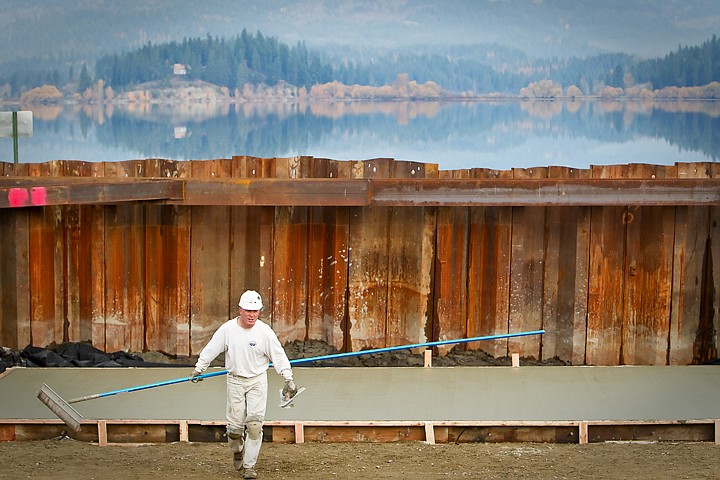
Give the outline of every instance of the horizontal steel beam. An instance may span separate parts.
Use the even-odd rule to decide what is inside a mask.
[[[422,179],[414,180],[392,179],[372,179],[372,204],[390,206],[610,206],[709,205],[720,205],[720,179],[535,179]]]
[[[419,179],[252,179],[244,178],[210,179],[177,178],[173,179],[89,177],[8,177],[0,179],[0,208],[80,204],[106,204],[132,202],[147,202],[188,205],[271,206],[597,206],[720,205],[720,179]]]
[[[131,179],[68,177],[8,177],[0,179],[0,208],[37,207],[59,205],[103,204],[114,204],[132,202],[143,202],[174,199],[183,200],[183,183],[177,181],[157,179]]]
[[[256,206],[364,206],[370,204],[370,185],[367,179],[309,179],[185,179],[185,198],[181,203],[188,205],[233,205]]]
[[[536,179],[389,179],[185,179],[185,198],[181,203],[188,205],[318,206],[577,206],[720,205],[720,179]]]

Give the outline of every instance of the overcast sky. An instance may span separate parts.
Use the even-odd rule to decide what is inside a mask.
[[[119,48],[136,48],[150,41],[154,43],[208,35],[233,37],[245,28],[251,33],[258,31],[292,45],[301,40],[309,45],[402,46],[417,44],[450,44],[495,43],[518,48],[533,56],[585,56],[598,53],[625,52],[647,57],[663,56],[681,45],[698,45],[720,31],[720,0],[122,0],[2,0],[3,7],[0,11],[0,60],[68,49],[75,52],[112,53]]]

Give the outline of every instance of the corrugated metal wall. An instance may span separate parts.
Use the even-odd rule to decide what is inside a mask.
[[[546,329],[545,335],[466,345],[499,357],[514,353],[537,359],[559,358],[577,364],[689,364],[717,358],[720,276],[720,206],[602,207],[494,207],[190,206],[119,204],[40,207],[0,210],[0,247],[3,253],[0,282],[0,345],[11,348],[74,341],[89,341],[102,350],[159,351],[181,356],[197,354],[220,324],[236,314],[238,297],[247,287],[261,291],[267,306],[262,316],[271,323],[282,341],[321,339],[344,351],[530,330]],[[561,168],[443,171],[432,165],[381,159],[347,162],[306,157],[283,159],[238,157],[208,161],[177,162],[153,159],[117,163],[53,162],[41,164],[1,165],[3,175],[204,178],[242,177],[252,178],[720,178],[719,164],[637,165],[594,167],[588,170]]]

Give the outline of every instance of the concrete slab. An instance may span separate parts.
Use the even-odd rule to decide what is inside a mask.
[[[720,370],[717,366],[617,367],[452,367],[294,368],[296,384],[308,387],[292,409],[278,408],[281,379],[274,371],[269,372],[271,397],[268,403],[267,420],[314,421],[595,421],[605,420],[624,421],[720,419]],[[55,414],[36,398],[44,382],[66,400],[93,394],[160,382],[186,376],[190,370],[175,368],[12,368],[0,378],[0,419],[56,419]],[[75,403],[74,407],[88,420],[121,419],[225,421],[225,376],[218,376],[193,384],[188,382]]]

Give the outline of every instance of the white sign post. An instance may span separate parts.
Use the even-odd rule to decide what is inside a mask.
[[[33,118],[32,111],[14,111],[10,112],[0,112],[0,137],[12,137],[14,149],[14,163],[18,164],[18,137],[31,137],[33,132]]]

